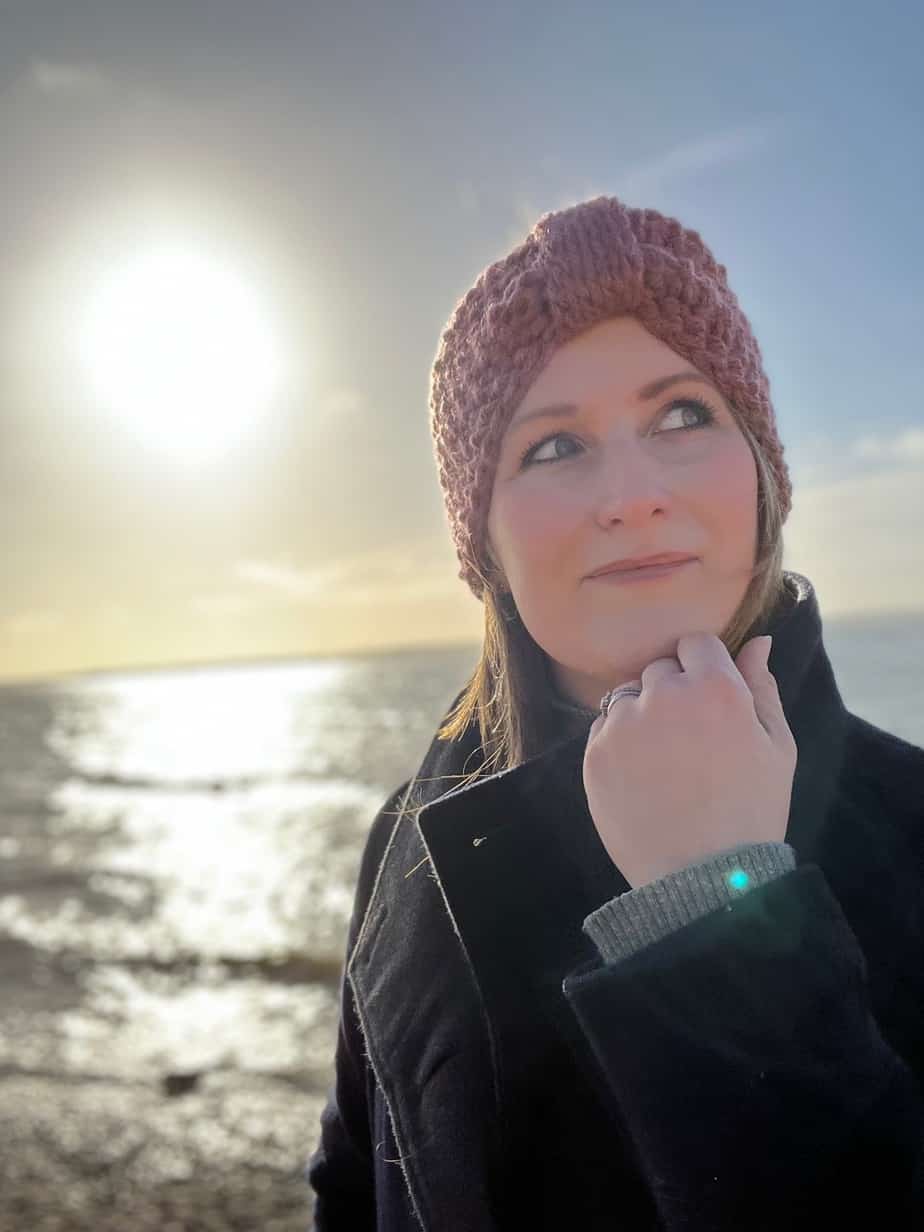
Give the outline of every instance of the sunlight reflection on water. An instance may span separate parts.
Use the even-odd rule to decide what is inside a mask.
[[[416,766],[440,714],[460,686],[469,652],[451,652],[88,677],[0,693],[0,712],[10,736],[0,768],[3,778],[0,872],[8,892],[0,895],[0,964],[7,994],[0,1015],[0,1063],[32,1071],[123,1081],[172,1073],[257,1075],[323,1091],[328,1079],[336,1025],[337,984],[364,836],[385,798]]]

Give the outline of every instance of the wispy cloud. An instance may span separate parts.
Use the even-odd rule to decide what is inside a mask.
[[[94,96],[108,92],[111,87],[111,81],[96,65],[35,60],[31,65],[30,79],[33,88],[43,95],[68,98]]]
[[[784,527],[785,567],[805,573],[815,584],[822,610],[834,613],[891,610],[924,610],[924,538],[918,532],[924,521],[924,464],[893,461],[891,465],[864,468],[835,478],[827,467],[823,478],[811,483],[795,478],[792,511]]]
[[[656,195],[674,180],[697,175],[708,170],[745,160],[765,149],[783,125],[782,119],[735,126],[723,132],[700,137],[684,142],[665,152],[628,168],[619,176],[618,193],[633,202]]]
[[[861,479],[885,473],[918,475],[924,489],[924,428],[908,427],[887,433],[869,434],[846,440],[827,433],[812,433],[802,440],[799,452],[787,451],[787,460],[796,489],[803,485],[821,486],[840,483],[847,479]]]
[[[400,543],[370,552],[358,554],[306,568],[298,568],[285,563],[258,561],[241,561],[234,568],[234,580],[255,586],[280,597],[300,601],[324,599],[344,604],[367,604],[373,602],[409,602],[449,597],[464,594],[464,588],[456,576],[455,556],[447,535],[431,536],[409,543]]]
[[[521,242],[540,216],[601,195],[616,194],[631,205],[650,204],[676,180],[697,175],[709,170],[748,159],[764,150],[787,126],[790,117],[781,117],[732,127],[724,131],[683,142],[662,153],[629,166],[619,173],[615,181],[586,181],[579,187],[572,185],[571,190],[558,190],[539,203],[522,191],[512,200],[513,222],[502,239],[502,252]],[[560,168],[560,161],[546,157],[542,162],[544,171],[549,173]]]
[[[321,397],[314,413],[324,422],[331,421],[338,424],[359,420],[367,409],[366,400],[359,390],[350,386],[337,386],[325,392]]]
[[[322,568],[304,569],[267,561],[252,560],[238,562],[233,569],[234,579],[291,598],[312,598],[322,593],[336,582],[341,566],[336,564]]]
[[[852,451],[855,457],[862,460],[888,460],[913,462],[924,461],[924,428],[911,428],[892,437],[887,438],[866,435],[855,442]]]

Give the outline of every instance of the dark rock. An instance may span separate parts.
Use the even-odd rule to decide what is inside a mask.
[[[165,1075],[162,1081],[163,1088],[166,1095],[170,1097],[175,1097],[186,1094],[194,1090],[198,1084],[201,1076],[201,1072],[190,1072],[188,1073],[174,1073]]]

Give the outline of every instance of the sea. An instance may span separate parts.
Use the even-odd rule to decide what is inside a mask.
[[[76,1204],[63,1227],[121,1227],[112,1211],[121,1191],[179,1193],[217,1169],[241,1188],[259,1173],[286,1178],[295,1194],[319,1133],[319,1116],[332,1076],[341,963],[361,851],[368,827],[387,796],[416,770],[439,720],[476,665],[476,645],[342,656],[70,676],[0,687],[0,1131],[5,1143],[0,1171],[0,1230],[34,1214],[29,1195],[57,1210],[51,1195],[65,1168]],[[924,613],[824,619],[824,642],[848,710],[924,747]],[[283,1204],[270,1227],[309,1226]],[[125,1226],[148,1226],[125,1207]]]

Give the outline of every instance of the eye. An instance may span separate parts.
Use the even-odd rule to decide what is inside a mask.
[[[561,460],[560,456],[543,458],[538,457],[539,451],[549,445],[555,446],[559,441],[570,441],[574,442],[576,438],[567,433],[556,433],[542,439],[538,442],[528,446],[521,458],[521,466],[528,466],[535,463],[539,464],[547,462]]]
[[[675,412],[681,413],[681,418],[685,419],[687,410],[693,410],[695,418],[693,422],[682,422],[678,428],[663,429],[669,435],[679,432],[693,431],[713,425],[717,418],[717,413],[709,404],[698,398],[677,399],[667,407],[662,414],[662,421]],[[549,435],[527,446],[520,459],[520,468],[564,460],[561,456],[539,457],[539,451],[547,445],[553,445],[562,440],[576,442],[577,438],[570,433],[558,432]]]
[[[717,419],[716,411],[706,402],[696,398],[690,398],[677,401],[670,405],[665,412],[665,418],[675,412],[682,412],[690,408],[694,410],[698,417],[697,421],[692,423],[683,423],[680,427],[692,429],[709,425]]]

